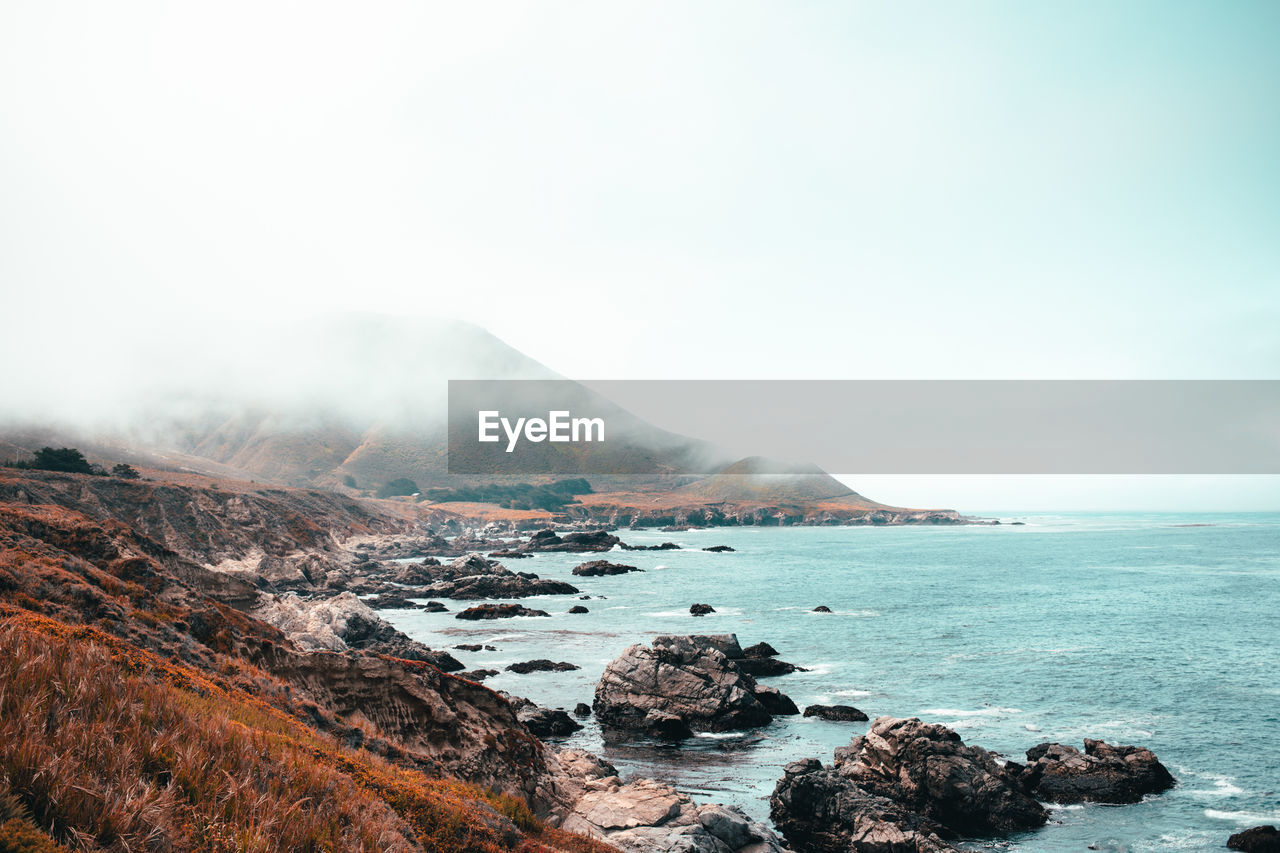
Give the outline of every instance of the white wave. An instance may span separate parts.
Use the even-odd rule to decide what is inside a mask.
[[[1232,777],[1210,774],[1203,774],[1213,785],[1213,789],[1188,790],[1188,794],[1203,798],[1226,798],[1244,794],[1245,790],[1234,784]]]
[[[968,717],[993,716],[1022,713],[1021,709],[998,707],[992,707],[974,710],[940,708],[924,709],[918,712],[918,716],[933,716],[956,717],[964,718]]]
[[[1041,727],[1031,724],[1024,724],[1023,728],[1027,731],[1032,732],[1041,732]]]
[[[855,698],[867,697],[874,695],[869,691],[857,689],[845,689],[847,690],[835,691],[831,694],[837,696]]]
[[[1227,811],[1211,809],[1206,809],[1204,813],[1206,817],[1243,824],[1269,824],[1280,823],[1280,814],[1266,814],[1254,812],[1238,811]]]
[[[699,732],[695,734],[695,738],[700,738],[717,740],[721,740],[739,738],[746,736],[743,732]]]

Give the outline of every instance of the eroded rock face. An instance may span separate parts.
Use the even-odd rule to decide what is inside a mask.
[[[586,782],[584,792],[562,824],[563,829],[602,840],[628,853],[785,853],[780,840],[767,826],[752,820],[736,807],[713,804],[697,805],[686,795],[665,784],[645,778],[624,784],[615,774]]]
[[[980,747],[965,745],[960,736],[949,728],[916,720],[879,717],[866,735],[853,738],[849,746],[836,750],[836,770],[865,790],[886,797],[959,835],[984,835],[1037,828],[1045,823],[1048,813],[1013,781],[990,752]]]
[[[281,630],[300,648],[309,651],[340,651],[348,649],[366,650],[403,659],[427,662],[445,671],[463,670],[463,665],[446,652],[433,650],[411,639],[380,618],[376,612],[349,591],[330,598],[305,600],[292,593],[281,596],[266,596],[254,615]]]
[[[727,652],[741,658],[741,649],[733,634],[707,637],[664,636],[656,638],[652,647],[634,645],[607,666],[595,692],[594,710],[603,725],[612,729],[652,732],[659,721],[666,737],[679,732],[682,726],[697,731],[721,731],[766,725],[774,716],[757,694],[763,692],[751,676],[739,670]],[[772,691],[766,701],[778,708],[785,697]]]
[[[1175,779],[1150,750],[1133,746],[1113,746],[1102,741],[1086,739],[1084,754],[1069,745],[1053,743],[1040,744],[1027,752],[1028,765],[1020,771],[1019,780],[1026,791],[1043,800],[1059,803],[1096,802],[1118,804],[1139,802],[1146,795],[1166,790],[1175,784]]]
[[[1229,849],[1244,851],[1248,853],[1280,853],[1280,833],[1274,825],[1263,825],[1254,827],[1230,836],[1227,843]]]
[[[859,853],[945,853],[955,850],[937,835],[938,827],[926,818],[885,797],[867,791],[836,770],[825,767],[815,758],[788,764],[770,799],[772,821],[791,846],[800,853],[824,853],[828,851],[855,851]]]
[[[540,578],[536,574],[512,572],[496,561],[487,559],[479,554],[469,554],[430,572],[430,582],[417,593],[417,597],[439,597],[460,600],[472,600],[490,598],[520,598],[548,594],[577,594],[579,590],[567,582]]]
[[[363,717],[400,742],[420,763],[436,767],[439,772],[532,801],[544,813],[547,807],[538,787],[547,773],[546,748],[519,722],[515,709],[497,693],[421,663],[390,659],[360,652],[296,654],[282,652],[264,663],[267,669],[291,681],[321,705],[344,718]]]

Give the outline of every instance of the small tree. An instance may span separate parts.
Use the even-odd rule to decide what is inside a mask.
[[[31,468],[42,470],[89,474],[93,473],[92,467],[83,454],[78,449],[65,447],[58,449],[44,447],[36,452]]]
[[[353,489],[358,488],[356,480],[352,474],[348,474],[343,477],[342,481],[345,486]]]
[[[112,476],[123,479],[135,480],[140,478],[139,472],[129,464],[123,463],[117,463],[111,470]]]

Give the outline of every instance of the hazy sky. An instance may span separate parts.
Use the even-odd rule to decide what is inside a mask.
[[[578,377],[1277,378],[1280,363],[1280,5],[1273,2],[660,3],[73,3],[9,1],[0,6],[0,313],[7,318],[1,352],[8,366],[38,354],[46,366],[85,357],[122,334],[182,323],[192,343],[226,344],[227,316],[294,317],[310,312],[353,309],[468,318],[563,374]],[[53,346],[46,335],[57,323],[84,331]]]

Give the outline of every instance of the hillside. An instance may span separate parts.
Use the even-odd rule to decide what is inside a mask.
[[[235,549],[286,551],[299,546],[323,557],[335,533],[357,533],[396,523],[340,498],[311,493],[256,496],[250,491],[134,482],[82,475],[4,475],[0,486],[0,840],[21,850],[231,850],[576,851],[601,853],[609,847],[553,829],[539,819],[559,806],[552,791],[559,768],[555,754],[529,733],[502,696],[423,663],[366,651],[304,652],[288,637],[248,612],[261,595],[255,584],[201,565]],[[146,531],[170,531],[169,544],[150,538]],[[159,520],[186,505],[182,519]],[[261,523],[281,511],[280,527]]]

